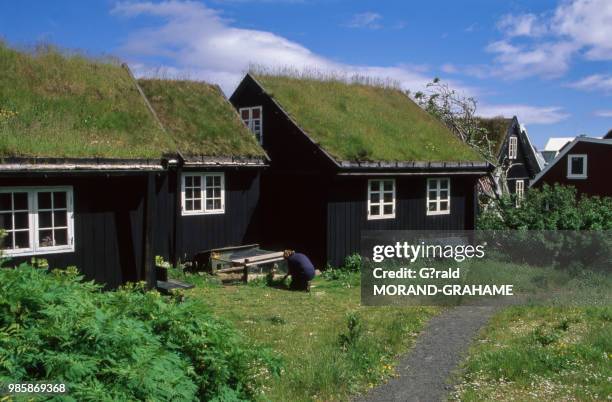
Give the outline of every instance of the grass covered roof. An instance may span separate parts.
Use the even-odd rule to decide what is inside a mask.
[[[169,135],[173,138],[182,154],[188,156],[239,156],[262,157],[266,155],[249,129],[243,124],[234,108],[227,100],[218,86],[196,81],[178,80],[140,79],[138,82]]]
[[[68,55],[52,48],[45,48],[30,52],[20,52],[0,43],[0,157],[101,158],[137,159],[160,158],[161,154],[175,150],[174,142],[159,126],[152,116],[128,71],[116,62],[106,61],[95,61],[80,55]]]
[[[486,134],[487,138],[491,143],[493,151],[495,155],[499,154],[502,145],[513,120],[512,118],[506,118],[499,116],[501,117],[485,118],[479,118],[478,120],[480,127],[486,129]]]
[[[299,78],[288,75],[263,74],[253,73],[253,77],[283,108],[312,139],[337,160],[344,161],[482,161],[481,157],[469,146],[458,139],[449,129],[418,106],[401,90],[387,86],[368,85],[356,82],[350,83],[335,79]]]

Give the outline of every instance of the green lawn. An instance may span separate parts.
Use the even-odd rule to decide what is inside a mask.
[[[440,309],[425,307],[403,308],[381,307],[361,307],[357,276],[349,281],[328,281],[318,278],[314,280],[310,293],[296,292],[259,285],[237,285],[224,287],[195,280],[193,275],[186,279],[197,283],[196,288],[187,292],[185,296],[202,299],[218,316],[228,319],[249,338],[258,344],[270,347],[282,357],[284,366],[282,375],[268,384],[261,399],[276,401],[323,401],[346,400],[349,395],[364,391],[392,375],[396,356],[408,350],[420,330],[430,317],[437,313]]]
[[[472,348],[465,364],[462,378],[451,399],[470,401],[498,400],[502,401],[605,400],[612,398],[612,308],[608,307],[532,307],[511,307],[497,314]]]

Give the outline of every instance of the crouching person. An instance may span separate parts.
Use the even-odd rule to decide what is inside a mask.
[[[288,272],[284,279],[286,279],[290,274],[292,281],[291,279],[290,290],[310,291],[310,281],[315,277],[315,269],[312,263],[307,256],[301,253],[297,253],[292,250],[284,250],[284,258],[286,259],[288,267]]]

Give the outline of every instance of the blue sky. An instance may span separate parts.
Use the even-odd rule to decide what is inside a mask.
[[[92,55],[115,55],[128,62],[136,74],[199,79],[219,83],[229,95],[250,63],[274,68],[293,67],[391,78],[412,91],[420,90],[432,78],[438,76],[457,89],[478,99],[480,113],[484,115],[517,115],[538,147],[542,147],[548,137],[584,134],[600,137],[612,127],[612,0],[558,0],[368,1],[344,0],[227,0],[159,2],[138,1],[120,2],[108,0],[48,2],[21,0],[4,4],[0,19],[0,35],[12,45],[27,46],[41,42],[50,42],[63,47],[82,50]]]

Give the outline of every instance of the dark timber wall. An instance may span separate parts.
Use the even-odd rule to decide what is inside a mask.
[[[225,213],[221,214],[201,215],[180,215],[180,172],[172,171],[165,177],[158,181],[158,204],[157,227],[155,241],[155,253],[171,261],[175,252],[177,259],[182,261],[191,259],[195,253],[213,248],[239,245],[259,241],[259,216],[260,170],[255,168],[212,169],[208,171],[225,173]],[[189,169],[182,172],[202,172],[206,170]]]
[[[396,179],[396,215],[394,219],[367,220],[367,177],[349,178],[340,178],[336,180],[331,188],[327,211],[327,258],[331,264],[337,266],[341,264],[346,256],[360,251],[360,238],[362,230],[461,230],[474,228],[474,190],[477,179],[468,177],[451,177],[451,214],[426,216],[426,177],[414,177],[388,176]]]
[[[142,274],[144,197],[146,193],[146,175],[108,176],[104,175],[88,175],[72,176],[65,174],[61,177],[27,176],[21,175],[0,178],[0,186],[5,187],[34,186],[72,186],[74,205],[74,232],[75,252],[36,255],[38,257],[47,259],[51,268],[62,268],[75,265],[88,279],[93,279],[109,288],[114,288],[127,281],[143,280]],[[14,264],[30,260],[31,257],[19,257],[11,260],[8,264]]]
[[[563,185],[574,186],[577,190],[578,195],[583,194],[593,196],[595,195],[612,197],[612,181],[610,177],[612,170],[612,144],[591,143],[591,142],[582,141],[577,143],[541,177],[534,187],[540,187],[545,183],[551,185],[558,183]],[[587,179],[568,179],[567,174],[567,156],[574,154],[587,154]]]

